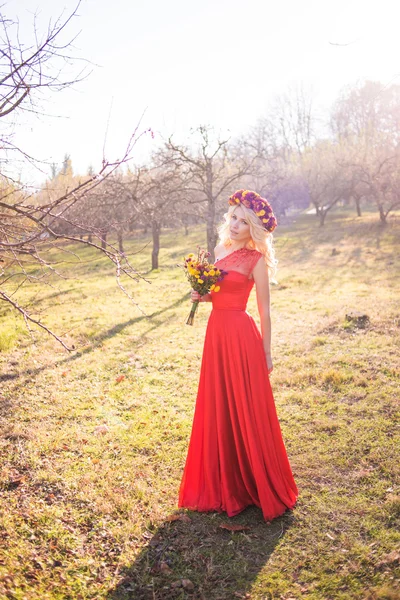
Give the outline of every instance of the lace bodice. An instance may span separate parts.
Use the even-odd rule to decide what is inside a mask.
[[[211,292],[213,308],[223,310],[245,310],[248,298],[254,283],[251,273],[262,254],[256,250],[250,250],[246,248],[241,248],[215,261],[216,266],[227,273],[220,283],[220,292]]]
[[[250,276],[256,264],[261,256],[261,253],[256,250],[252,250],[245,248],[240,248],[215,261],[218,268],[228,271],[233,270],[244,274],[248,277]]]

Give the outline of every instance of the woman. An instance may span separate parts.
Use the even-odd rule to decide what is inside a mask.
[[[269,379],[272,369],[269,273],[274,273],[276,265],[272,243],[272,232],[277,225],[270,204],[255,192],[240,190],[229,198],[230,207],[219,230],[220,242],[215,248],[216,264],[225,274],[218,293],[212,292],[202,297],[193,290],[191,300],[212,301],[213,306],[207,326],[197,399],[189,448],[180,488],[178,506],[200,511],[225,511],[229,517],[236,515],[250,505],[261,507],[264,518],[269,521],[295,506],[298,492],[284,446]],[[261,327],[261,335],[253,319],[246,311],[247,300],[255,283]]]

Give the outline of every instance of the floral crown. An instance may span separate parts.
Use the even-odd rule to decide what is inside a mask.
[[[255,192],[247,190],[239,190],[229,197],[229,205],[234,206],[241,203],[247,208],[253,210],[260,220],[263,226],[267,231],[271,232],[277,227],[277,220],[268,201]]]

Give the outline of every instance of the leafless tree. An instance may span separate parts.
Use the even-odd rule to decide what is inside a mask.
[[[329,211],[341,201],[351,196],[354,184],[353,172],[348,164],[345,147],[330,140],[321,140],[303,154],[299,165],[302,178],[307,182],[310,199],[315,208],[318,219],[321,227],[325,224],[326,217]]]
[[[293,162],[287,149],[279,145],[272,123],[268,118],[261,118],[250,130],[248,136],[246,136],[246,146],[248,153],[253,156],[253,166],[250,173],[241,180],[241,186],[249,189],[253,189],[271,201],[274,199],[274,210],[277,215],[284,212],[285,208],[282,201],[278,200],[279,196],[279,191],[289,184],[293,177]]]
[[[152,269],[159,269],[160,234],[163,226],[171,224],[176,227],[182,222],[182,210],[184,187],[179,164],[172,160],[166,160],[166,155],[164,151],[160,151],[153,154],[148,166],[137,169],[136,173],[132,173],[125,178],[124,185],[129,188],[132,200],[132,211],[136,218],[137,222],[143,223],[151,228],[152,236]]]
[[[357,215],[361,214],[360,200],[364,197],[374,201],[377,207],[381,222],[386,223],[387,217],[392,210],[398,207],[397,190],[399,167],[400,123],[400,86],[396,85],[384,86],[377,82],[368,81],[344,90],[335,104],[331,115],[331,128],[340,144],[345,143],[350,150],[348,156],[348,164],[352,170],[354,183],[353,194],[356,203]]]
[[[217,240],[216,226],[217,204],[222,195],[233,193],[232,184],[245,176],[251,170],[255,158],[246,155],[229,143],[229,138],[222,138],[215,136],[213,128],[206,126],[200,126],[191,132],[194,149],[175,143],[171,136],[166,144],[166,151],[174,162],[179,166],[185,185],[188,201],[193,204],[202,203],[205,207],[205,216],[207,232],[207,250],[213,253]]]
[[[356,174],[357,180],[356,190],[364,190],[368,197],[374,201],[378,210],[381,223],[386,225],[388,215],[394,210],[400,208],[400,148],[395,149],[382,147],[370,152],[368,159],[353,165],[353,169]]]
[[[385,86],[378,82],[366,81],[344,89],[335,103],[332,111],[330,123],[331,129],[338,139],[345,138],[360,141],[366,149],[381,143],[382,139],[389,140],[396,145],[400,142],[400,85]]]
[[[307,93],[303,86],[289,88],[287,92],[276,97],[269,107],[267,116],[263,119],[269,132],[270,144],[275,149],[275,154],[279,153],[287,159],[285,160],[291,160],[292,153],[296,153],[299,157],[307,149],[311,147],[316,139],[316,131],[317,123],[311,94]]]
[[[48,245],[59,248],[62,240],[82,242],[80,233],[87,231],[87,226],[82,219],[73,218],[78,214],[75,209],[83,203],[89,194],[94,194],[117,169],[131,158],[133,149],[140,136],[137,129],[133,132],[121,160],[114,161],[104,158],[100,170],[80,179],[73,179],[58,193],[36,195],[10,176],[15,160],[11,151],[16,152],[29,160],[34,160],[14,144],[7,130],[8,121],[21,111],[37,110],[38,93],[60,90],[80,80],[83,75],[79,73],[72,78],[63,79],[63,66],[70,63],[71,41],[63,41],[64,32],[78,11],[79,3],[75,10],[64,19],[58,19],[43,35],[34,27],[34,44],[25,44],[19,39],[18,22],[0,14],[0,116],[4,127],[0,139],[0,299],[7,303],[22,315],[28,327],[32,323],[50,333],[67,349],[67,346],[60,337],[46,326],[34,312],[21,305],[18,299],[18,292],[25,283],[33,281],[42,284],[49,283],[50,275],[59,274],[56,267],[49,259]],[[122,273],[135,280],[139,277],[125,256],[116,248],[106,242],[102,245],[98,236],[93,242],[85,239],[84,243],[102,251],[115,265],[118,285],[125,291],[121,281]]]
[[[5,175],[5,169],[10,160],[15,161],[17,157],[35,164],[35,159],[14,143],[13,126],[18,115],[25,112],[41,113],[41,105],[47,94],[57,92],[77,83],[88,76],[87,62],[82,69],[77,70],[76,65],[79,57],[73,57],[72,47],[74,39],[66,38],[69,27],[77,15],[80,4],[79,0],[74,10],[65,17],[61,17],[50,23],[45,31],[38,30],[36,14],[34,17],[30,39],[21,40],[18,19],[9,17],[3,13],[4,6],[0,7],[0,117],[1,121],[0,142],[2,157],[2,174]],[[73,73],[65,78],[65,72],[71,68],[74,63]]]
[[[84,202],[77,203],[70,207],[54,225],[53,229],[59,234],[68,233],[73,233],[82,239],[86,235],[91,242],[94,236],[101,241],[101,247],[105,250],[109,233],[117,235],[119,252],[124,253],[123,239],[125,233],[131,229],[132,222],[131,195],[126,187],[123,173],[117,169],[104,180],[101,185],[95,187],[86,193]],[[60,186],[66,178],[60,173],[56,178],[47,183],[44,191],[53,197],[59,194]],[[69,179],[69,183],[73,184],[82,180],[82,177],[75,177]]]
[[[244,187],[251,187],[264,196],[270,199],[277,214],[284,214],[287,208],[292,204],[297,204],[304,206],[308,196],[305,182],[299,171],[299,164],[304,154],[310,151],[316,141],[316,135],[317,123],[311,95],[307,93],[302,86],[288,88],[287,92],[276,97],[268,106],[265,115],[257,120],[246,138],[247,147],[254,157],[254,163],[251,174],[244,178]]]

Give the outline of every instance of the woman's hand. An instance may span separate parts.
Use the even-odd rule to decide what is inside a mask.
[[[197,291],[193,290],[191,290],[191,298],[192,302],[201,301],[201,296]]]
[[[272,358],[270,353],[265,353],[267,365],[268,373],[270,375],[273,370],[273,365]]]
[[[204,296],[201,296],[197,291],[193,290],[191,292],[191,298],[192,302],[196,302],[197,301],[201,302],[205,302],[209,299],[207,298],[209,294],[205,294]]]

